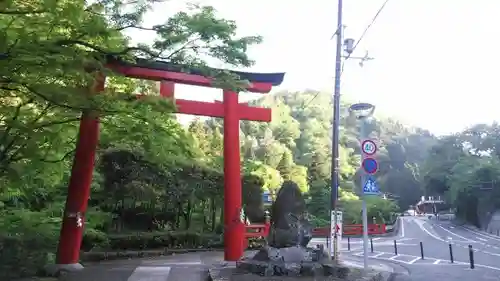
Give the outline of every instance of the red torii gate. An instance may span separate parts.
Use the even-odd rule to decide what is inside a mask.
[[[239,120],[247,120],[267,122],[271,122],[271,109],[251,107],[238,102],[238,95],[235,91],[223,90],[223,102],[205,102],[175,99],[175,103],[178,109],[178,113],[224,118],[224,239],[224,254],[225,260],[234,261],[242,257],[244,249],[245,226],[240,219],[240,213],[242,209],[241,172],[239,140]],[[94,166],[95,155],[98,144],[99,128],[99,118],[97,112],[82,112],[79,133],[69,185],[57,254],[57,263],[55,271],[66,270],[75,270],[83,267],[79,264],[79,256],[85,216]],[[191,69],[186,72],[180,72],[181,67],[160,61],[152,62],[138,59],[135,64],[126,63],[121,61],[111,60],[107,66],[114,71],[133,78],[161,81],[160,91],[161,97],[174,98],[174,87],[176,83],[214,88],[213,79],[203,76],[201,72]],[[261,93],[269,93],[273,87],[281,84],[284,78],[284,73],[260,74],[261,73],[233,72],[243,80],[251,81],[246,90],[250,92]],[[98,92],[104,89],[105,77],[101,75],[97,79],[92,92]]]

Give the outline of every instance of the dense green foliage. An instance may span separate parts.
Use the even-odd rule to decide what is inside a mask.
[[[259,100],[254,103],[273,108],[273,121],[269,124],[261,124],[253,122],[244,122],[241,127],[244,138],[242,153],[245,159],[261,162],[267,166],[269,171],[276,170],[273,174],[281,175],[276,180],[291,179],[297,181],[304,191],[308,192],[310,200],[308,204],[310,213],[316,218],[316,224],[323,225],[329,222],[330,199],[331,141],[332,104],[329,94],[312,91],[304,92],[281,92]],[[406,127],[393,119],[382,117],[376,114],[376,118],[367,126],[370,138],[375,139],[380,147],[376,156],[381,166],[376,178],[389,201],[376,197],[368,200],[369,216],[380,223],[391,221],[391,213],[398,211],[398,206],[403,209],[416,202],[422,193],[419,170],[426,156],[427,150],[435,142],[435,138],[426,131],[416,128]],[[360,191],[360,172],[358,168],[360,163],[360,156],[358,135],[359,125],[355,118],[348,114],[348,105],[344,103],[341,107],[340,187],[340,203],[346,223],[361,223],[361,203],[357,195]]]
[[[102,67],[110,55],[126,60],[136,57],[165,60],[206,69],[204,60],[217,60],[235,67],[251,66],[252,62],[245,53],[249,45],[260,42],[260,37],[235,38],[235,23],[218,18],[211,7],[195,7],[168,18],[164,25],[141,27],[142,18],[154,1],[128,1],[109,0],[95,1],[34,0],[30,1],[7,1],[0,5],[0,180],[0,272],[8,276],[33,274],[45,264],[53,262],[72,162],[81,111],[97,113],[101,116],[101,134],[82,250],[193,247],[216,246],[220,241],[222,214],[222,124],[220,120],[194,121],[186,128],[177,122],[172,103],[160,99],[154,83],[121,77]],[[273,107],[273,123],[241,122],[241,152],[244,165],[243,185],[245,210],[250,221],[262,221],[261,188],[275,192],[283,180],[294,180],[309,197],[308,208],[318,226],[327,223],[329,207],[331,148],[331,103],[328,95],[313,92],[273,94],[254,103]],[[371,135],[381,146],[378,158],[381,164],[378,180],[383,191],[396,201],[373,198],[369,200],[369,215],[380,222],[390,221],[392,213],[413,203],[421,193],[419,168],[434,138],[425,131],[406,127],[391,119],[379,118],[371,124]],[[341,165],[341,204],[347,222],[360,223],[360,202],[357,193],[359,157],[356,122],[347,116],[344,105],[342,114]],[[122,32],[129,29],[138,29],[158,38],[150,45],[133,45]],[[96,73],[88,70],[99,70],[108,76],[106,91],[97,95],[88,94]],[[244,82],[226,73],[208,73],[216,76],[225,87],[238,88]],[[147,95],[138,102],[133,96],[139,92]]]
[[[460,133],[442,138],[432,149],[424,169],[423,178],[427,194],[444,196],[454,210],[458,218],[473,224],[484,227],[488,222],[493,212],[500,207],[500,165],[500,126],[495,123],[491,125],[478,124]]]

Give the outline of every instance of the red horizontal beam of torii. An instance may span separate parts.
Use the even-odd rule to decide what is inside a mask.
[[[199,73],[185,73],[173,70],[177,67],[164,62],[147,62],[138,58],[135,64],[126,63],[111,59],[106,66],[112,70],[128,77],[162,82],[161,89],[161,95],[167,98],[173,98],[178,109],[178,113],[190,114],[224,118],[224,228],[225,260],[235,261],[242,257],[245,235],[245,226],[240,219],[242,201],[239,141],[239,120],[251,120],[269,122],[271,118],[271,110],[264,108],[255,108],[238,102],[238,94],[229,90],[223,90],[223,102],[214,103],[174,99],[174,83],[214,88],[213,79],[204,76]],[[83,267],[78,263],[81,242],[94,167],[95,154],[98,146],[99,130],[99,119],[98,112],[87,111],[82,113],[74,160],[71,173],[57,254],[57,264],[54,271],[79,269]],[[259,93],[267,93],[275,86],[279,85],[283,81],[284,73],[261,74],[257,73],[232,72],[245,80],[250,80],[247,91]],[[98,75],[91,94],[103,91],[106,77]]]
[[[222,118],[224,117],[224,103],[219,101],[210,102],[186,100],[184,99],[175,99],[175,83],[168,81],[162,81],[160,85],[160,96],[171,99],[173,100],[177,108],[177,112],[183,114],[203,116]],[[266,122],[270,122],[272,117],[271,109],[267,108],[252,107],[245,103],[238,103],[237,109],[237,113],[240,120],[244,120]],[[139,95],[140,98],[146,95]]]

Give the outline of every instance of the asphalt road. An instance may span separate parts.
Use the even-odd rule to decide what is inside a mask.
[[[449,222],[437,221],[423,217],[402,217],[399,233],[393,237],[373,238],[373,254],[368,246],[368,256],[370,260],[380,260],[397,263],[408,269],[413,280],[437,280],[441,281],[470,280],[500,280],[500,237],[459,226],[455,226]],[[364,257],[362,239],[358,238],[350,239],[351,251],[347,251],[347,240],[345,237],[342,242],[342,254]],[[470,269],[469,250],[469,245],[472,246],[474,257],[475,269]],[[452,247],[454,262],[450,261],[449,244]],[[313,244],[323,243],[323,239],[313,239]],[[420,242],[422,242],[424,259],[421,258]],[[394,241],[396,241],[397,249],[397,255],[394,247]]]

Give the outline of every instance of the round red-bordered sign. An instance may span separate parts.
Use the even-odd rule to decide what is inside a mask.
[[[362,152],[367,155],[374,155],[377,151],[377,146],[374,141],[370,140],[364,140],[361,145]]]
[[[362,162],[362,167],[366,173],[372,175],[376,173],[378,169],[378,163],[375,159],[371,158],[364,158]]]

